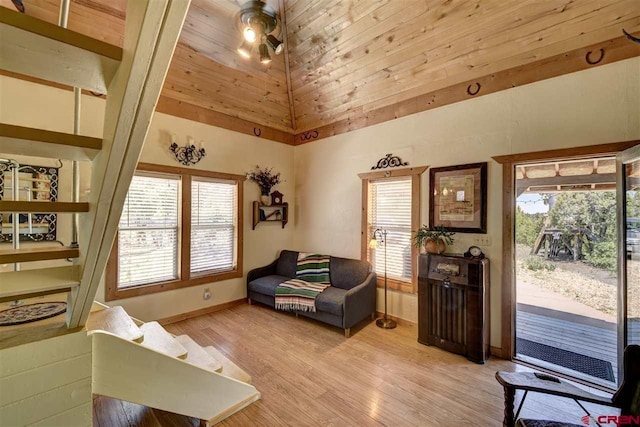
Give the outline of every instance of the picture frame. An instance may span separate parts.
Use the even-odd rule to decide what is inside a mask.
[[[477,163],[435,168],[430,169],[429,204],[429,228],[442,226],[448,230],[459,233],[474,233],[487,234],[487,174],[488,162]]]
[[[47,201],[55,202],[58,198],[59,168],[55,167],[27,165],[20,165],[18,169],[18,176],[20,188],[20,200]],[[26,242],[57,241],[57,213],[33,213],[31,214],[19,214],[17,218],[19,222],[19,241]],[[12,200],[11,178],[12,168],[10,163],[2,162],[0,166],[0,200]],[[13,213],[0,213],[0,243],[11,243],[13,239],[12,229]]]

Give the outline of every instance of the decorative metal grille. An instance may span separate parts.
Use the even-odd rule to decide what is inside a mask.
[[[41,166],[25,165],[19,165],[18,172],[24,174],[30,174],[31,178],[39,181],[31,181],[31,189],[27,190],[32,194],[31,200],[44,200],[55,202],[58,198],[59,168]],[[53,241],[57,240],[57,213],[39,213],[31,215],[31,226],[37,228],[43,228],[46,224],[47,230],[46,232],[19,233],[20,241]],[[6,227],[5,222],[12,223],[14,214],[4,213],[0,215],[0,243],[13,242],[13,235],[11,230],[5,233]],[[5,181],[11,182],[10,178],[13,166],[11,163],[0,163],[0,200],[4,200],[6,188]],[[18,222],[28,224],[28,215],[24,214],[19,214]],[[20,200],[27,200],[21,197]],[[25,191],[21,190],[23,195]]]

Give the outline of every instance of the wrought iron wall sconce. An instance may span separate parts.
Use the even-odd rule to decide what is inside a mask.
[[[195,165],[206,156],[206,152],[204,148],[197,149],[193,143],[193,139],[189,136],[187,145],[183,146],[178,146],[175,134],[171,134],[171,144],[169,149],[173,154],[176,160],[182,164],[186,166]]]

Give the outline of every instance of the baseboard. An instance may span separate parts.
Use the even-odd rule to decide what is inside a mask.
[[[411,327],[415,327],[418,323],[405,319],[401,318],[391,315],[387,315],[388,318],[393,320],[399,325]],[[380,312],[376,312],[377,318],[383,317],[384,313]]]
[[[246,297],[241,299],[235,300],[220,304],[177,315],[164,318],[156,320],[162,325],[174,323],[192,318],[235,307],[247,303]]]

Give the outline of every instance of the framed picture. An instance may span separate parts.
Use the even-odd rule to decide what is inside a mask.
[[[430,169],[430,184],[429,207],[430,211],[429,222],[429,227],[443,226],[451,231],[463,233],[486,233],[487,201],[487,162]]]

